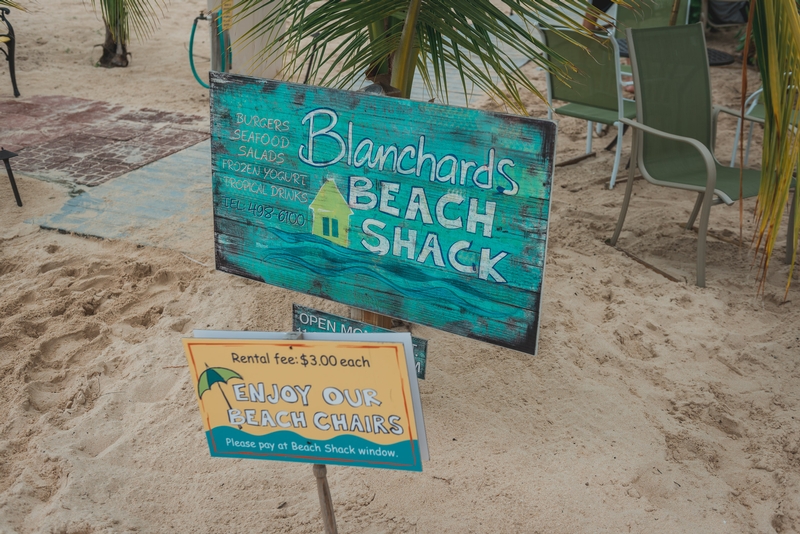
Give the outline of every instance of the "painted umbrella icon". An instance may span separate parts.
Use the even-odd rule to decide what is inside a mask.
[[[226,396],[222,388],[221,383],[225,383],[234,378],[243,379],[237,372],[223,367],[208,367],[202,372],[198,380],[198,395],[201,399],[203,394],[209,390],[215,384],[217,384],[229,409],[232,409],[231,405]],[[236,425],[241,429],[241,425]]]

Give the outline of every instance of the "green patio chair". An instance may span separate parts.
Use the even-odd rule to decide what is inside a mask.
[[[617,5],[616,26],[615,38],[620,39],[626,39],[626,31],[630,28],[639,29],[657,27],[664,27],[669,25],[674,0],[639,0],[638,5],[631,9]],[[680,2],[676,25],[688,25],[689,9],[689,0],[683,0]]]
[[[592,152],[592,131],[594,123],[604,124],[617,127],[617,140],[614,164],[609,184],[610,189],[614,187],[621,157],[623,129],[621,118],[634,118],[636,114],[635,102],[623,99],[620,82],[619,55],[616,41],[608,34],[596,34],[595,39],[567,29],[559,29],[560,34],[553,30],[540,28],[546,47],[572,63],[578,69],[578,73],[563,73],[572,76],[568,83],[547,71],[548,105],[548,118],[552,119],[553,107],[553,100],[566,101],[566,105],[555,108],[555,113],[588,121],[586,148],[586,155]],[[586,51],[575,44],[586,46]]]
[[[706,238],[711,204],[724,202],[729,205],[740,199],[740,171],[720,164],[713,155],[716,121],[719,113],[724,112],[739,117],[739,113],[731,109],[712,106],[708,61],[702,25],[698,24],[646,29],[628,29],[636,95],[637,121],[622,119],[624,123],[634,128],[632,159],[625,195],[616,228],[610,243],[616,246],[624,221],[632,193],[635,171],[638,166],[647,183],[697,192],[697,199],[686,227],[691,230],[699,213],[699,222],[696,282],[699,287],[705,287],[705,268]],[[759,187],[760,171],[744,170],[742,198],[757,196]]]
[[[763,88],[760,88],[748,97],[745,102],[745,115],[744,120],[750,121],[750,124],[747,143],[745,150],[744,161],[744,166],[748,165],[750,148],[752,141],[753,130],[755,123],[764,124],[766,113],[765,106],[763,100]],[[739,140],[743,125],[741,117],[737,122],[737,126],[735,136],[730,166],[734,166],[739,144]],[[792,122],[795,128],[800,124],[800,114],[794,112]]]

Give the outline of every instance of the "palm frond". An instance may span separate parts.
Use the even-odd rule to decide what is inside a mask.
[[[0,6],[4,6],[21,10],[22,11],[26,11],[26,10],[22,5],[18,3],[13,0],[0,0]]]
[[[794,172],[800,157],[800,138],[795,120],[800,114],[800,18],[795,0],[755,0],[752,32],[761,73],[764,103],[766,112],[764,130],[762,165],[762,177],[755,214],[757,227],[754,238],[760,270],[760,281],[759,290],[763,290],[766,275],[789,194]],[[795,217],[794,227],[788,229],[796,244],[800,227],[800,217]],[[786,288],[788,292],[798,253],[795,246]],[[799,214],[797,203],[800,198],[795,194],[795,212]]]
[[[241,39],[246,41],[268,35],[273,36],[260,56],[266,62],[268,58],[284,55],[283,77],[296,80],[306,69],[312,50],[317,50],[310,70],[312,83],[342,88],[351,88],[362,81],[365,73],[385,73],[388,65],[398,69],[399,61],[406,61],[403,73],[392,71],[393,83],[409,87],[397,87],[406,97],[410,88],[408,65],[418,69],[429,93],[446,102],[448,89],[457,83],[467,92],[471,83],[516,112],[526,113],[520,94],[522,89],[540,94],[513,58],[522,56],[551,71],[564,63],[564,59],[553,53],[548,60],[533,24],[547,28],[564,27],[588,34],[579,22],[585,13],[592,8],[589,0],[502,0],[502,10],[491,0],[348,0],[319,2],[315,0],[237,0],[233,6],[234,20],[241,19],[263,8],[269,13]],[[402,31],[408,18],[414,22],[413,31],[404,35]],[[599,21],[609,21],[605,13],[598,12]]]

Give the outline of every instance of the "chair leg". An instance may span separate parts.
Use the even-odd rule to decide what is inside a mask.
[[[705,269],[706,247],[706,242],[710,210],[712,203],[714,194],[713,189],[707,189],[702,196],[703,200],[698,234],[698,241],[697,264],[696,270],[697,274],[696,285],[699,287],[705,287]]]
[[[17,204],[20,208],[23,205],[21,199],[11,168],[8,158],[3,160],[10,181],[15,198]]]
[[[13,93],[15,97],[19,97],[20,93],[17,86],[15,74],[15,39],[12,37],[10,41],[7,43],[8,51],[8,60],[11,80],[12,82]]]
[[[631,163],[629,166],[629,174],[624,198],[617,224],[613,235],[610,241],[610,246],[616,246],[620,234],[623,226],[632,193],[634,179],[638,158],[637,153],[640,133],[634,129],[633,134],[631,157]]]
[[[590,154],[592,149],[593,126],[593,122],[592,121],[588,121],[587,139],[586,144],[586,154]]]
[[[798,200],[797,186],[796,188],[790,206],[787,230],[786,252],[785,263],[787,264],[791,264],[794,257],[797,240],[797,236],[794,232],[795,218],[797,216],[796,209],[796,204]]]
[[[742,119],[738,119],[737,123],[737,127],[735,131],[735,135],[732,154],[731,161],[729,166],[734,168],[735,164],[736,154],[737,154],[739,141],[740,136],[742,127]]]
[[[618,130],[616,151],[612,173],[609,186],[609,189],[613,189],[615,184],[620,162],[622,149],[622,140],[624,133],[624,129],[620,123],[617,123]]]
[[[614,137],[610,143],[603,150],[610,151],[615,148],[618,142],[618,138]],[[627,133],[628,126],[627,124],[626,124],[622,126],[623,138],[626,131]],[[628,167],[628,165],[626,165],[626,170]]]
[[[699,193],[694,207],[686,226],[686,230],[691,230],[698,214],[702,205],[703,198],[705,193]]]
[[[708,220],[711,213],[711,205],[714,198],[714,191],[707,189],[705,193],[700,193],[700,198],[697,200],[702,200],[703,208],[700,214],[700,227],[697,233],[697,287],[706,287],[706,238],[708,234]]]

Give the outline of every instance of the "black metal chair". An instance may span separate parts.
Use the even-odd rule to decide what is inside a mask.
[[[17,156],[17,154],[3,149],[4,148],[0,147],[0,160],[4,163],[8,177],[10,181],[17,205],[21,207],[23,205],[21,199],[10,165],[9,159],[13,157]]]
[[[0,20],[7,26],[7,33],[3,34],[0,34],[0,45],[1,45],[5,45],[5,49],[1,46],[0,47],[0,52],[3,52],[9,64],[10,73],[14,96],[19,98],[20,94],[16,83],[14,55],[15,49],[15,38],[14,31],[12,26],[6,17],[6,15],[10,14],[10,9],[4,7],[0,7]]]

